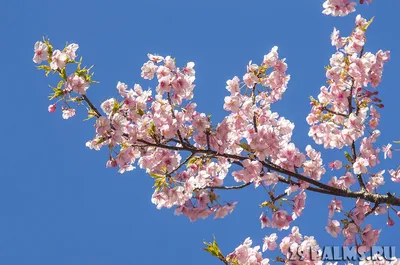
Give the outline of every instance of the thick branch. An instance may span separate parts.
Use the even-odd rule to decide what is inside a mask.
[[[359,191],[355,192],[353,191],[345,190],[330,186],[318,181],[294,172],[289,171],[274,164],[270,164],[263,161],[260,161],[265,168],[281,173],[305,182],[316,186],[317,188],[313,187],[309,187],[308,190],[320,193],[333,195],[342,197],[355,198],[361,198],[367,201],[377,203],[385,203],[390,204],[396,206],[400,206],[400,199],[393,196],[383,195],[379,194],[369,193],[365,191]],[[146,145],[160,148],[178,151],[188,151],[198,153],[208,154],[217,157],[223,157],[241,161],[249,158],[247,157],[223,153],[221,154],[216,152],[212,150],[194,149],[189,147],[183,147],[171,146],[160,144],[151,143],[143,140],[138,139],[138,141],[146,144]],[[289,181],[286,182],[290,185]]]
[[[334,187],[332,187],[321,182],[302,175],[298,173],[287,170],[269,162],[260,161],[265,168],[278,172],[305,182],[317,187],[309,186],[307,190],[320,193],[350,198],[361,198],[367,201],[379,204],[383,203],[395,206],[400,206],[400,198],[397,198],[390,194],[383,195],[366,192],[365,189],[357,192],[348,190],[344,190]],[[148,146],[165,149],[179,151],[188,151],[194,154],[198,153],[207,154],[216,157],[223,157],[235,161],[243,161],[249,157],[223,153],[222,154],[212,150],[197,149],[192,146],[171,146],[159,143],[153,143],[140,139],[136,140]],[[247,183],[240,186],[227,187],[219,186],[221,188],[211,187],[215,189],[240,189],[251,184]],[[102,116],[85,95],[84,97],[85,100],[92,109],[100,116]],[[282,177],[278,181],[289,184],[293,184],[293,181],[289,181]],[[298,182],[297,185],[301,185]]]
[[[88,96],[84,95],[82,96],[84,100],[89,106],[97,115],[97,117],[101,117],[102,116],[100,112],[97,109],[91,102],[87,97]]]

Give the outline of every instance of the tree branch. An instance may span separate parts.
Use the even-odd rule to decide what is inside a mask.
[[[260,161],[265,168],[292,177],[310,184],[317,187],[308,186],[307,190],[324,194],[335,195],[335,196],[351,198],[361,198],[367,201],[376,203],[377,204],[386,203],[395,206],[400,206],[400,199],[393,196],[366,192],[366,190],[356,191],[344,190],[334,187],[332,187],[323,183],[312,179],[295,172],[290,171],[280,167],[270,162]],[[137,141],[151,147],[159,148],[177,151],[190,151],[193,155],[197,153],[209,154],[215,157],[223,157],[235,161],[242,161],[249,158],[248,157],[231,154],[221,153],[211,150],[198,149],[192,146],[171,146],[159,143],[152,143],[139,138]],[[216,187],[207,187],[209,188],[230,190],[243,188],[250,185],[252,183],[247,183],[242,185],[229,187],[222,186]],[[84,94],[84,99],[95,112],[100,116],[101,116],[100,112],[93,105],[88,98]],[[299,185],[301,184],[289,181],[282,177],[278,181],[291,185],[293,184]]]
[[[236,190],[244,188],[252,184],[254,182],[249,182],[241,185],[235,186],[207,186],[201,189],[212,189],[229,190]]]

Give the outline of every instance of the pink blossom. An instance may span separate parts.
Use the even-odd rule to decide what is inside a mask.
[[[292,218],[294,219],[298,217],[302,214],[302,212],[305,207],[306,193],[303,191],[302,191],[294,197],[293,202],[293,213]]]
[[[218,207],[216,211],[215,212],[214,219],[219,218],[223,218],[227,215],[233,212],[234,208],[237,203],[236,201],[225,206]]]
[[[336,199],[333,199],[329,205],[328,207],[329,211],[329,218],[332,218],[334,214],[334,212],[339,212],[343,211],[343,206],[341,201]]]
[[[164,59],[164,57],[158,55],[154,55],[149,53],[147,55],[150,61],[153,61],[155,63],[159,63],[163,61]]]
[[[127,90],[128,86],[124,83],[120,82],[118,82],[116,87],[118,92],[121,96],[125,98],[125,96],[126,98],[128,94]]]
[[[364,222],[366,215],[371,209],[369,202],[367,202],[362,199],[357,198],[356,205],[355,209],[353,209],[350,215],[350,216],[356,225],[359,226]]]
[[[264,260],[260,251],[259,252],[260,248],[261,247],[257,246],[252,247],[252,240],[248,237],[244,242],[244,243],[237,247],[234,252],[231,253],[226,256],[227,261],[235,261],[235,264],[240,265],[269,265],[269,259],[265,258]]]
[[[368,21],[359,14],[359,15],[356,16],[356,26],[360,28],[361,28],[365,27],[368,23]]]
[[[74,61],[76,57],[76,52],[79,47],[79,45],[74,43],[70,44],[66,47],[65,52],[65,53],[70,60]]]
[[[352,2],[349,2],[349,0],[326,0],[323,4],[324,9],[322,13],[326,15],[337,16],[345,16],[355,11],[355,7],[356,3]]]
[[[364,174],[368,172],[367,166],[369,166],[369,163],[367,159],[359,157],[357,157],[356,161],[353,165],[353,170],[354,174]]]
[[[225,110],[234,112],[238,112],[239,111],[240,103],[240,98],[237,96],[228,96],[224,98],[225,103],[224,106],[223,106]]]
[[[37,41],[34,46],[34,53],[33,62],[37,63],[41,63],[43,61],[47,61],[49,57],[48,50],[48,46],[44,43],[40,41]]]
[[[156,72],[158,67],[152,62],[154,61],[149,61],[144,64],[143,65],[141,69],[142,70],[141,75],[142,78],[150,80],[153,79],[154,75]]]
[[[262,213],[259,219],[260,219],[261,223],[261,228],[269,227],[273,227],[273,225],[269,218]]]
[[[292,217],[288,215],[287,216],[287,212],[283,210],[279,210],[275,212],[274,211],[272,218],[272,220],[273,226],[279,230],[285,229],[284,230],[288,229],[291,221],[293,221]]]
[[[193,69],[195,65],[195,63],[193,62],[189,62],[185,65],[187,66],[182,69],[183,73],[190,76],[194,76],[195,74],[195,70]]]
[[[175,62],[174,58],[173,58],[170,56],[166,56],[164,60],[164,63],[165,67],[169,68],[171,70],[175,70],[176,68]]]
[[[256,187],[262,183],[260,182],[264,183],[264,185],[268,186],[272,185],[276,185],[279,181],[279,177],[277,173],[275,172],[267,172],[257,180]]]
[[[226,88],[230,93],[235,94],[240,92],[240,85],[239,87],[240,80],[236,75],[233,79],[226,81],[227,86],[226,87]]]
[[[341,230],[340,224],[339,221],[335,220],[328,220],[328,224],[325,228],[327,231],[331,236],[336,238],[340,232]]]
[[[262,250],[264,253],[267,249],[272,251],[276,249],[277,248],[277,244],[276,241],[278,238],[277,234],[275,233],[274,233],[269,236],[266,236],[263,240],[263,245]]]
[[[355,242],[355,235],[359,233],[358,228],[354,223],[349,223],[342,231],[342,233],[345,238],[344,246],[347,246]]]
[[[101,107],[101,108],[105,114],[109,115],[111,114],[114,107],[114,105],[116,102],[117,101],[113,98],[109,99],[105,101],[100,105]]]
[[[338,49],[342,48],[345,44],[345,39],[340,37],[339,34],[341,33],[335,27],[331,35],[331,42],[332,46],[336,46],[337,50]]]
[[[326,170],[323,166],[323,162],[321,158],[321,154],[322,153],[318,152],[309,145],[306,148],[307,156],[308,156],[310,160],[306,160],[303,164],[304,171],[304,175],[308,176],[315,180],[320,180],[323,174],[325,174]]]
[[[234,176],[236,181],[242,181],[246,183],[251,182],[260,175],[262,167],[261,163],[258,161],[252,161],[248,159],[247,159],[243,161],[244,170],[236,171],[232,172],[233,177]]]
[[[246,87],[252,88],[258,81],[258,80],[257,76],[253,75],[255,74],[253,73],[249,72],[251,73],[246,73],[243,77],[243,79],[244,83],[248,86]]]
[[[95,127],[96,125],[96,130],[97,134],[102,135],[106,133],[107,131],[111,129],[110,120],[107,118],[103,116],[100,116],[96,121]]]
[[[390,171],[389,169],[389,173],[391,176],[391,180],[394,182],[400,182],[400,169],[397,169],[396,171],[392,169]]]
[[[391,150],[392,144],[388,144],[388,145],[382,147],[382,151],[384,152],[384,159],[388,158],[386,157],[392,158],[392,152]]]
[[[54,50],[52,56],[52,60],[50,64],[51,69],[55,70],[64,68],[66,64],[67,59],[67,55],[59,50]]]
[[[374,230],[370,224],[368,224],[364,229],[361,234],[361,237],[363,241],[363,246],[365,246],[366,250],[368,250],[373,246],[375,245],[379,237],[381,231],[379,230]]]
[[[277,63],[278,59],[278,47],[276,46],[275,45],[267,55],[264,55],[263,64],[264,65],[268,67],[274,66]]]
[[[367,186],[368,191],[372,192],[377,188],[380,186],[384,185],[385,183],[383,174],[385,173],[385,170],[381,170],[383,171],[378,172],[370,177],[369,181],[366,186]]]
[[[69,108],[67,109],[63,109],[62,111],[62,115],[63,119],[68,119],[74,116],[75,116],[76,112],[75,109]]]
[[[330,163],[329,164],[329,168],[338,170],[341,169],[342,165],[342,162],[340,160],[336,160]]]
[[[354,177],[351,173],[352,172],[346,172],[344,176],[340,177],[340,181],[341,181],[343,185],[342,184],[342,188],[350,188],[351,186],[352,185],[356,183],[356,179]]]
[[[82,77],[75,74],[71,74],[68,78],[67,81],[66,86],[65,86],[67,91],[73,91],[82,95],[86,95],[86,91],[89,87],[89,83]]]

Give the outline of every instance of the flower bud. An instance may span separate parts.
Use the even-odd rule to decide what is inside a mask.
[[[393,226],[394,225],[394,221],[389,217],[388,216],[387,225],[389,226]]]
[[[49,105],[48,108],[48,112],[52,113],[56,111],[56,104],[51,104],[53,105]]]

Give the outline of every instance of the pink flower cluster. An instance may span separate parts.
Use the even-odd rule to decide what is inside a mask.
[[[269,265],[269,260],[268,258],[262,259],[262,253],[258,250],[260,250],[260,246],[256,246],[252,247],[252,240],[248,237],[244,242],[244,243],[237,247],[234,252],[233,252],[228,255],[227,255],[226,259],[233,264],[244,265]]]
[[[53,50],[53,48],[48,41],[43,42],[41,41],[37,41],[34,46],[34,53],[33,62],[39,64],[45,61],[49,61],[48,71],[52,70],[52,71],[60,73],[60,75],[65,75],[65,69],[67,64],[75,62],[77,56],[76,52],[80,45],[73,43],[68,45],[62,50]],[[70,92],[74,92],[79,94],[84,95],[89,86],[89,82],[88,82],[81,76],[77,73],[72,73],[67,79],[60,82],[59,84],[64,86],[64,88],[57,87],[61,92],[59,96],[62,95],[62,97],[55,103],[48,106],[48,112],[52,113],[56,111],[56,106],[59,101],[64,101],[64,106],[62,106],[62,115],[63,119],[68,119],[76,115],[76,110],[70,107],[67,101],[70,96]]]
[[[369,91],[368,84],[375,88],[380,84],[384,64],[388,61],[390,53],[379,50],[375,55],[368,52],[364,53],[365,32],[371,22],[358,15],[356,19],[356,27],[350,36],[345,38],[339,36],[339,31],[335,29],[331,36],[332,44],[337,47],[337,51],[330,60],[330,64],[327,68],[328,87],[323,86],[317,100],[312,98],[312,109],[307,119],[310,129],[309,134],[317,144],[321,144],[326,148],[336,148],[340,149],[346,146],[352,146],[356,140],[363,136],[367,126],[374,130],[371,136],[363,138],[359,150],[361,154],[352,161],[354,174],[362,174],[367,173],[369,169],[379,164],[378,154],[381,149],[372,147],[380,133],[376,128],[379,122],[380,116],[375,107],[382,108],[381,100],[377,97],[378,91]],[[390,148],[384,153],[389,155]],[[332,169],[337,167],[333,164]]]
[[[345,16],[356,11],[355,10],[356,3],[354,1],[344,0],[326,0],[323,4],[324,9],[322,13],[326,15],[337,16]],[[371,0],[366,0],[367,3],[371,3],[373,1]],[[360,0],[361,5],[363,2],[364,4],[364,0]]]
[[[325,227],[327,232],[333,237],[337,238],[339,234],[342,234],[345,240],[344,243],[345,246],[355,243],[365,252],[371,249],[371,247],[375,245],[379,237],[381,230],[374,230],[370,224],[366,225],[363,229],[361,226],[365,219],[367,215],[373,212],[375,215],[384,214],[386,213],[386,207],[384,206],[379,207],[373,211],[371,207],[370,208],[370,203],[365,201],[361,199],[357,199],[356,206],[349,212],[345,214],[349,219],[345,219],[340,222],[337,220],[330,220],[334,216],[334,212],[343,212],[344,210],[341,200],[333,199],[329,206],[329,216],[328,225]],[[357,237],[358,235],[359,242],[357,242]],[[342,222],[343,228],[341,225]]]
[[[282,239],[279,245],[279,249],[287,261],[288,262],[284,264],[297,265],[314,265],[321,264],[321,258],[319,254],[320,247],[314,237],[310,236],[301,236],[298,226],[293,226],[290,234]],[[303,257],[298,257],[297,253],[303,253]]]

